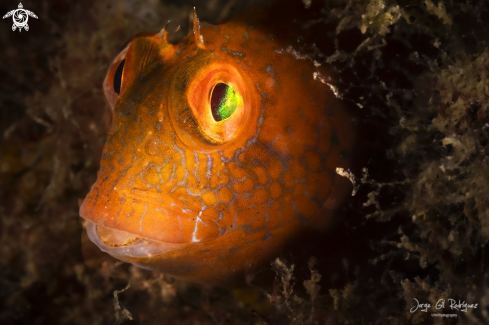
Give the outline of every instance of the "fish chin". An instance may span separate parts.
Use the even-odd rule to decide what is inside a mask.
[[[130,233],[101,226],[87,220],[86,227],[88,236],[101,250],[118,259],[144,269],[160,272],[172,277],[196,283],[226,287],[233,287],[242,286],[245,282],[245,268],[252,268],[256,261],[256,257],[249,257],[247,253],[248,245],[229,250],[229,254],[223,257],[216,253],[217,247],[221,247],[229,240],[234,240],[236,235],[243,239],[244,235],[241,231],[227,233],[207,242],[193,242],[177,244],[160,242],[135,235]],[[257,250],[256,244],[261,243],[256,238],[252,241],[253,251]]]
[[[290,237],[293,232],[301,228],[299,220],[271,230],[263,230],[248,232],[244,228],[226,232],[221,235],[209,240],[201,242],[167,243],[146,238],[133,234],[99,225],[87,220],[86,227],[88,238],[102,250],[115,258],[142,268],[163,273],[176,278],[196,283],[225,287],[239,287],[249,283],[253,278],[254,271],[264,266],[266,262],[274,258],[276,253]],[[224,252],[218,252],[224,247],[226,248]]]

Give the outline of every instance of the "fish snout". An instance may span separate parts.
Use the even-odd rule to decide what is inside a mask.
[[[218,224],[213,213],[195,205],[167,194],[159,193],[154,190],[133,189],[128,190],[115,188],[108,190],[101,186],[99,179],[94,185],[79,209],[81,217],[97,225],[98,229],[98,234],[105,243],[114,246],[124,245],[140,238],[144,238],[166,243],[179,244],[204,241],[217,237],[224,232]]]

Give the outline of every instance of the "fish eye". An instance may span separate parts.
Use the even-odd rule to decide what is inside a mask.
[[[175,75],[172,79],[172,88],[177,90],[183,89],[181,93],[176,91],[171,98],[170,107],[183,107],[187,109],[177,110],[169,110],[173,120],[181,124],[177,131],[188,145],[197,148],[205,144],[213,146],[219,146],[230,142],[246,129],[247,121],[252,117],[252,107],[249,93],[253,86],[244,73],[228,62],[220,62],[211,60],[207,57],[201,57],[187,63],[188,67]]]
[[[232,87],[224,83],[217,83],[214,87],[211,92],[211,98],[210,103],[212,115],[215,121],[218,122],[225,120],[232,116],[236,110],[238,103],[240,99]]]
[[[125,61],[126,54],[130,45],[128,44],[114,59],[110,65],[110,66],[103,83],[103,88],[105,96],[110,107],[112,112],[114,111],[115,104],[121,92],[123,84],[123,76]]]
[[[125,62],[125,59],[119,63],[119,64],[114,74],[113,83],[113,88],[115,92],[119,95],[120,93],[122,83],[123,77],[122,79],[124,66]]]

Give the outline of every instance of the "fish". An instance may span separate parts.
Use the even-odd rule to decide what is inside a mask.
[[[136,35],[111,64],[103,85],[112,113],[112,122],[105,144],[96,181],[80,206],[80,216],[85,219],[88,236],[101,250],[120,260],[191,282],[225,287],[250,282],[256,268],[275,258],[282,248],[301,231],[308,228],[327,229],[331,228],[352,188],[350,181],[336,173],[336,168],[348,168],[353,165],[356,142],[354,118],[328,82],[332,72],[310,59],[300,57],[293,47],[298,31],[286,24],[278,24],[269,18],[272,12],[287,21],[276,5],[249,12],[226,23],[202,27],[194,9],[193,32],[175,44],[168,43],[168,32],[165,28],[157,34],[143,33]]]

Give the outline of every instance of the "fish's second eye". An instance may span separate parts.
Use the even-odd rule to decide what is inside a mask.
[[[119,64],[114,74],[113,83],[113,88],[115,92],[119,95],[120,93],[122,82],[122,78],[124,65],[125,63],[125,59],[119,63]]]
[[[236,110],[238,103],[238,97],[235,91],[231,87],[226,84],[222,83],[217,83],[214,87],[211,94],[211,109],[214,120],[218,122],[226,119],[230,117]]]

